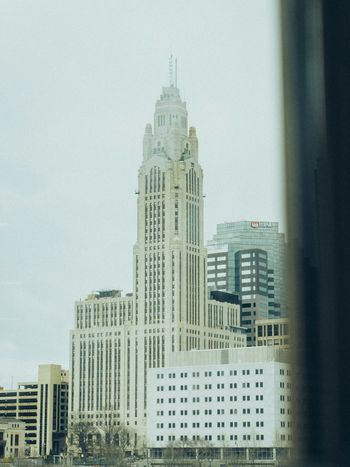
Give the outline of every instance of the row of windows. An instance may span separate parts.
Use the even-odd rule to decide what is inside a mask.
[[[238,410],[236,407],[235,409],[231,408],[227,409],[226,413],[238,415]],[[242,408],[241,411],[242,414],[251,414],[253,411],[253,409],[247,408]],[[215,410],[211,409],[205,409],[202,413],[206,415],[210,415],[214,412],[215,414]],[[225,415],[225,409],[221,408],[217,408],[219,409],[216,409],[216,414],[219,415]],[[196,416],[201,414],[201,412],[199,409],[193,409],[191,414]],[[262,408],[256,408],[255,411],[256,414],[262,414],[264,413],[264,409]],[[186,415],[191,412],[185,409],[180,410],[180,415]],[[168,416],[176,416],[176,411],[168,411]],[[164,416],[164,412],[165,411],[161,410],[157,412],[157,416]]]
[[[216,401],[219,402],[225,402],[225,397],[223,396],[216,396]],[[212,396],[207,396],[205,397],[204,398],[204,402],[210,402],[214,401]],[[251,400],[250,395],[243,395],[242,397],[242,401],[249,401]],[[236,395],[234,396],[229,396],[229,401],[237,401],[238,399]],[[200,398],[198,397],[193,397],[192,400],[193,403],[198,403],[200,402]],[[256,395],[256,399],[254,400],[263,400],[263,395]],[[188,402],[188,398],[181,398],[181,402],[184,403]],[[168,399],[168,403],[175,403],[175,399]],[[157,403],[163,403],[164,399],[157,399]]]
[[[250,388],[251,386],[252,385],[248,382],[244,382],[240,384],[242,388]],[[210,390],[214,387],[215,389],[215,385],[211,384],[204,384],[204,389]],[[223,383],[217,383],[216,385],[216,389],[225,389],[225,384]],[[264,386],[262,381],[258,382],[255,382],[255,388],[261,388]],[[238,383],[229,383],[229,388],[231,389],[235,388],[235,390],[238,386]],[[200,385],[198,384],[193,384],[191,389],[194,390],[200,390]],[[188,390],[189,386],[187,385],[180,385],[180,389],[181,391]],[[169,386],[168,387],[168,391],[173,391],[177,390],[175,385],[171,385]],[[157,391],[164,391],[164,386],[157,386]],[[284,388],[285,386],[283,382],[280,382],[280,388]],[[290,389],[290,383],[286,383],[286,387]]]
[[[221,270],[226,269],[227,267],[226,263],[222,264],[219,264],[215,266],[216,265],[208,265],[207,268],[208,271]]]
[[[208,282],[208,286],[226,286],[226,279],[225,281],[221,281],[213,282],[212,281]]]
[[[264,398],[262,394],[254,396],[256,401],[260,400],[264,400]],[[217,402],[225,402],[225,397],[223,396],[217,396]],[[251,400],[249,395],[245,395],[241,397],[243,401],[249,401]],[[212,402],[213,397],[212,399],[212,397],[210,396],[204,397],[204,402]],[[183,397],[179,399],[181,403],[185,403],[189,402],[187,397]],[[200,398],[198,397],[192,397],[192,402],[194,403],[198,403],[200,402]],[[234,396],[230,395],[232,396],[229,396],[229,401],[237,401],[238,399],[236,395]],[[168,398],[168,403],[176,403],[176,399],[174,398]],[[164,398],[157,398],[157,403],[160,404],[164,403]],[[285,401],[285,396],[280,395],[280,401]],[[287,401],[291,401],[291,396],[287,396]]]
[[[240,438],[244,441],[249,441],[253,439],[253,436],[249,434],[245,434]],[[234,441],[238,441],[238,435],[232,435],[227,436],[226,439],[232,440]],[[180,441],[189,441],[188,435],[180,435],[179,438]],[[215,438],[219,441],[223,441],[225,440],[225,434],[220,434]],[[256,441],[264,441],[264,435],[259,433],[256,437]],[[164,435],[157,435],[156,438],[157,441],[164,441],[165,437]],[[213,435],[205,435],[204,438],[207,441],[213,441]],[[173,435],[168,435],[168,441],[175,441],[176,437]],[[193,435],[192,438],[193,441],[200,439],[199,435]],[[286,439],[284,435],[281,435],[281,441]],[[288,440],[292,440],[291,435],[288,435]]]
[[[210,263],[217,261],[217,262],[222,261],[226,261],[227,257],[226,255],[222,256],[213,256],[210,254],[208,254],[207,262]]]
[[[258,346],[271,346],[276,345],[274,346],[281,345],[285,345],[285,346],[289,345],[289,338],[273,339],[264,339],[258,338],[257,343]]]
[[[258,335],[258,337],[269,336],[267,337],[277,336],[281,336],[288,335],[289,331],[288,324],[271,324],[265,325],[258,325],[257,329]]]
[[[237,376],[239,371],[237,370],[230,370],[226,372],[223,370],[219,370],[215,371],[204,371],[204,377],[221,376],[229,375],[230,376]],[[240,375],[245,375],[249,376],[251,371],[250,369],[244,369],[240,371]],[[255,373],[252,369],[252,374],[258,375],[258,374],[262,375],[264,373],[263,369],[259,368],[260,369],[255,369]],[[186,372],[180,372],[180,378],[187,378],[190,374]],[[198,372],[192,372],[192,377],[200,377],[202,373]],[[164,379],[164,373],[157,373],[157,379]],[[169,373],[167,378],[176,378],[176,373]],[[287,370],[287,375],[289,374],[289,370]],[[284,374],[283,372],[279,374]]]
[[[231,421],[226,424],[226,427],[235,428],[239,428],[239,424],[235,420],[235,422]],[[240,423],[240,426],[244,428],[248,427],[249,428],[254,424],[250,421],[244,421]],[[179,425],[182,429],[188,428],[191,424],[187,422],[180,422]],[[219,420],[216,424],[216,428],[225,428],[225,422]],[[262,428],[264,427],[264,421],[255,421],[255,427]],[[213,428],[213,422],[204,422],[203,424],[204,428]],[[163,429],[166,427],[166,423],[157,423],[156,426],[157,429]],[[192,428],[201,428],[200,422],[192,422]],[[167,428],[176,428],[176,423],[172,422],[169,422]],[[285,422],[281,422],[281,428],[286,426]],[[288,422],[288,427],[291,428],[291,422]],[[215,428],[215,422],[214,425]]]
[[[212,280],[216,278],[216,277],[219,278],[225,278],[226,276],[226,272],[221,272],[217,273],[213,272],[207,274],[208,280]]]
[[[116,301],[110,301],[104,302],[99,299],[95,300],[97,301],[92,303],[78,304],[77,307],[77,312],[83,313],[85,310],[85,313],[90,313],[93,311],[98,313],[101,311],[106,311],[113,310],[115,311],[121,307],[125,307],[128,302],[128,300],[124,298],[122,299],[121,300],[119,296]]]
[[[280,411],[280,413],[284,415],[284,414],[288,413],[286,414],[291,415],[291,410],[290,408],[286,409],[285,408],[281,408]]]

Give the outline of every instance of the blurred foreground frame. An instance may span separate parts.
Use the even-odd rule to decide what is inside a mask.
[[[289,298],[293,337],[294,405],[294,466],[341,466],[350,465],[350,294],[350,0],[281,0],[281,20],[285,125],[286,184],[289,254]]]

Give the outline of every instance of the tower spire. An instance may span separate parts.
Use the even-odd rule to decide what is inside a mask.
[[[173,56],[171,52],[169,59],[169,86],[172,86],[173,84]]]
[[[174,63],[173,56],[172,52],[169,57],[169,86],[173,86],[177,87],[177,58],[175,58],[175,65]]]
[[[177,88],[177,58],[175,58],[175,81],[174,79],[175,83],[175,87]]]

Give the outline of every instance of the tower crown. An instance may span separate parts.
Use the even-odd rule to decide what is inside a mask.
[[[179,90],[177,86],[177,63],[175,60],[175,73],[174,71],[172,55],[169,60],[169,85],[162,88],[162,93],[156,103],[154,115],[154,132],[152,133],[151,126],[147,124],[144,139],[144,161],[154,156],[162,156],[172,160],[178,160],[191,157],[197,160],[198,152],[198,143],[197,138],[193,129],[188,134],[188,115],[186,106],[186,102],[182,101]]]
[[[154,117],[154,125],[155,135],[160,135],[164,136],[171,133],[172,129],[177,129],[180,135],[187,136],[187,114],[186,103],[181,100],[179,89],[173,85],[162,88],[162,93],[159,100],[156,103]]]
[[[174,128],[178,130],[179,135],[187,135],[187,114],[186,103],[182,102],[177,84],[177,59],[173,60],[173,55],[171,54],[169,58],[169,86],[163,87],[160,98],[156,103],[154,118],[154,123],[155,135],[165,135],[171,133]]]

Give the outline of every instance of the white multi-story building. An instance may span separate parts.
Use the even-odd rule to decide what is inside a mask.
[[[250,348],[178,352],[174,354],[167,368],[149,369],[148,382],[148,404],[147,408],[148,444],[151,449],[159,457],[170,446],[174,448],[209,447],[213,449],[211,456],[226,456],[228,449],[233,454],[232,449],[236,449],[240,455],[246,449],[245,458],[255,458],[258,450],[265,453],[270,450],[269,457],[276,457],[276,449],[286,451],[290,449],[292,440],[290,370],[287,351],[274,347],[248,347]]]
[[[134,420],[135,414],[131,405],[131,393],[137,379],[137,372],[134,363],[136,349],[131,348],[135,342],[135,330],[133,314],[133,299],[131,295],[122,298],[120,290],[94,291],[84,300],[75,303],[75,328],[71,333],[71,378],[69,403],[70,423],[83,420],[93,423],[96,427],[104,425],[106,416],[112,418],[114,422],[120,424],[121,420],[127,425]]]
[[[164,87],[155,109],[153,130],[151,124],[147,124],[143,141],[143,161],[138,175],[137,238],[133,254],[134,276],[134,292],[132,297],[121,297],[119,292],[109,297],[109,292],[95,294],[76,304],[75,313],[75,328],[71,333],[71,387],[70,420],[81,419],[99,426],[105,423],[106,416],[115,420],[116,424],[124,424],[134,431],[133,443],[139,446],[145,443],[147,400],[147,369],[168,366],[171,353],[193,349],[221,348],[245,345],[245,337],[240,330],[239,305],[218,303],[218,310],[212,302],[209,307],[215,315],[219,312],[220,320],[209,319],[206,280],[206,252],[203,239],[203,173],[198,161],[198,142],[194,126],[188,129],[186,103],[181,100],[175,77],[171,76],[169,87]]]

